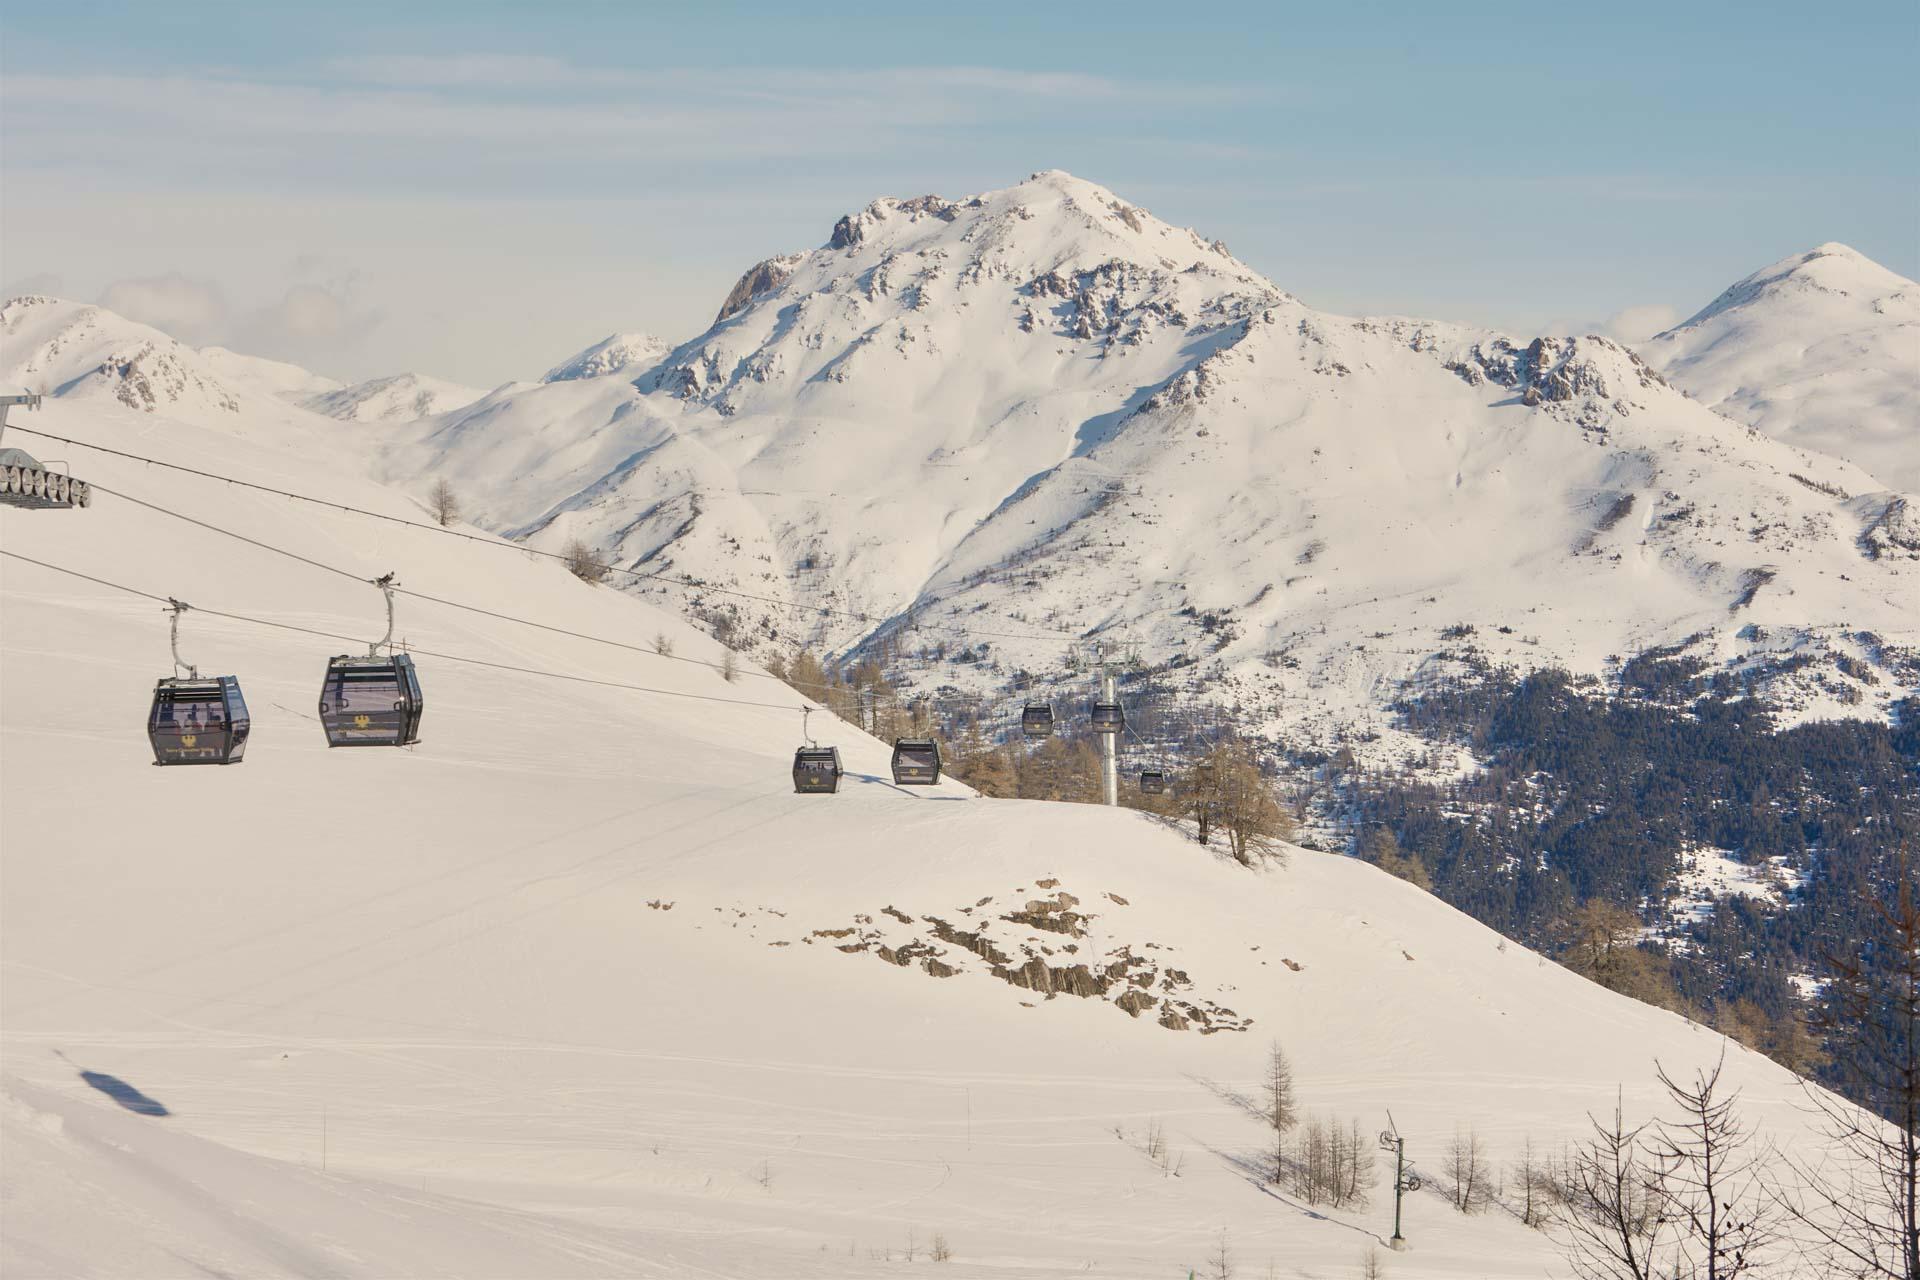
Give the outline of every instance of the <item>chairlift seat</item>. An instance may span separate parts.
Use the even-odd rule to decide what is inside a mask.
[[[793,779],[795,792],[803,794],[832,794],[837,792],[843,771],[837,747],[802,747],[796,750],[793,763]]]
[[[148,724],[148,737],[158,765],[241,763],[250,731],[250,716],[236,676],[170,677],[160,679],[155,686]]]
[[[409,654],[396,654],[384,657],[358,657],[343,655],[330,658],[319,702],[319,713],[329,746],[402,746],[417,743],[423,703],[417,672]]]
[[[895,740],[891,763],[893,780],[896,785],[937,785],[941,775],[941,757],[937,742],[931,739],[902,739]]]

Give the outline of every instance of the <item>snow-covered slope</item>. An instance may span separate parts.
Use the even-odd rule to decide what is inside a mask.
[[[542,382],[551,382],[603,377],[621,373],[636,376],[657,364],[672,348],[672,344],[651,334],[641,333],[616,333],[589,347],[548,371],[542,378]]]
[[[340,390],[343,384],[337,380],[289,363],[238,353],[220,346],[199,348],[199,355],[217,375],[227,382],[295,404],[314,396]]]
[[[1778,261],[1736,283],[1695,316],[1644,344],[1642,353],[1673,382],[1715,409],[1788,443],[1853,461],[1893,488],[1920,493],[1920,286],[1839,243],[1828,243]]]
[[[410,421],[458,409],[480,398],[481,391],[415,373],[404,373],[370,380],[302,398],[298,403],[314,412],[345,421],[381,423]]]
[[[296,366],[215,347],[196,350],[154,329],[94,305],[32,295],[13,298],[0,307],[0,379],[47,394],[90,402],[110,401],[145,412],[203,423],[269,418],[281,422],[299,422],[301,415],[283,411],[292,408],[347,421],[377,423],[411,420],[456,409],[479,398],[482,392],[411,372],[349,385]]]
[[[957,784],[911,793],[887,784],[884,747],[816,715],[814,733],[840,744],[852,774],[837,797],[794,796],[786,772],[801,727],[796,695],[749,666],[733,684],[709,667],[719,647],[663,612],[524,556],[97,456],[86,468],[98,482],[367,577],[393,569],[410,589],[629,643],[660,634],[681,662],[403,597],[398,634],[419,654],[427,702],[423,744],[412,750],[328,751],[312,713],[324,658],[352,643],[210,615],[206,609],[348,637],[378,634],[382,607],[374,589],[102,495],[86,512],[0,512],[4,549],[197,606],[183,621],[182,650],[206,672],[239,673],[255,717],[246,763],[228,768],[154,768],[139,729],[153,678],[170,670],[161,605],[12,559],[0,560],[0,764],[10,800],[0,855],[0,1129],[0,1261],[9,1274],[896,1276],[941,1234],[955,1275],[1163,1277],[1201,1266],[1224,1228],[1243,1274],[1344,1275],[1391,1229],[1391,1196],[1378,1184],[1367,1207],[1310,1210],[1256,1176],[1265,1134],[1242,1100],[1273,1037],[1294,1055],[1304,1105],[1378,1130],[1391,1112],[1430,1173],[1457,1128],[1473,1124],[1501,1159],[1573,1134],[1622,1087],[1631,1116],[1650,1111],[1654,1060],[1682,1073],[1723,1051],[1712,1032],[1591,986],[1364,863],[1298,850],[1289,866],[1252,873],[1132,812],[978,798]],[[263,425],[242,434],[166,421],[164,452],[182,463],[410,517],[411,502],[344,473],[323,438]],[[1503,1212],[1461,1217],[1429,1190],[1407,1208],[1413,1250],[1389,1275],[1539,1277],[1551,1246]],[[1789,1145],[1805,1138],[1794,1082],[1765,1059],[1730,1046],[1727,1067],[1751,1121]],[[39,415],[50,430],[150,449],[151,416],[123,405],[60,400]],[[1170,1147],[1160,1162],[1143,1151],[1157,1126]]]
[[[962,627],[1001,633],[966,673],[930,666],[921,682],[1002,686],[1022,670],[1059,679],[1072,638],[1134,644],[1175,683],[1239,704],[1299,738],[1346,729],[1465,649],[1486,660],[1600,673],[1616,658],[1668,643],[1758,674],[1795,666],[1771,691],[1794,715],[1877,714],[1905,688],[1903,651],[1920,639],[1920,540],[1877,537],[1907,518],[1883,484],[1858,467],[1765,438],[1689,400],[1627,349],[1600,337],[1516,339],[1424,320],[1339,318],[1308,308],[1198,233],[1169,226],[1097,185],[1053,171],[978,198],[881,200],[841,220],[823,248],[762,262],[743,277],[715,325],[637,380],[559,399],[550,388],[507,390],[397,437],[387,466],[396,478],[446,470],[479,487],[490,526],[550,547],[577,535],[632,564],[771,599],[765,604],[712,594],[701,607],[736,612],[744,633],[777,646],[803,641],[839,650],[874,641],[875,626],[822,608],[916,624],[921,644],[980,649]]]
[[[348,1275],[495,1277],[511,1280],[618,1273],[634,1277],[686,1274],[613,1233],[502,1208],[479,1213],[473,1204],[422,1189],[256,1155],[200,1137],[189,1128],[105,1103],[104,1095],[0,1080],[0,1122],[7,1138],[6,1233],[0,1244],[0,1264],[10,1276],[167,1277],[193,1275],[295,1276]]]
[[[85,403],[121,405],[142,412],[201,422],[237,422],[249,395],[226,380],[215,361],[153,328],[95,306],[27,294],[0,303],[0,380],[52,397],[70,397]]]

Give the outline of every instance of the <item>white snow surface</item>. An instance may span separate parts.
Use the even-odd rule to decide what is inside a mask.
[[[1642,354],[1671,380],[1708,405],[1787,443],[1853,461],[1889,486],[1911,494],[1920,492],[1920,286],[1841,243],[1828,243],[1778,261],[1736,283],[1695,316],[1642,345]]]
[[[0,303],[0,379],[52,398],[65,398],[91,405],[120,405],[139,412],[237,428],[244,407],[256,415],[283,416],[275,393],[232,385],[215,365],[220,360],[231,374],[233,363],[209,357],[159,331],[96,306],[27,294]]]
[[[884,746],[816,715],[851,770],[839,796],[794,796],[787,780],[799,699],[751,666],[732,684],[711,669],[403,598],[398,633],[419,655],[428,709],[417,749],[327,750],[313,712],[325,657],[353,644],[211,616],[211,609],[347,636],[378,634],[376,591],[102,494],[87,511],[0,511],[4,549],[189,603],[181,647],[204,673],[238,673],[254,714],[246,762],[227,768],[154,768],[140,729],[154,677],[170,672],[163,607],[15,560],[0,560],[0,757],[10,804],[0,859],[0,1268],[10,1275],[879,1277],[916,1273],[936,1232],[957,1254],[941,1275],[1163,1277],[1200,1267],[1224,1227],[1242,1274],[1348,1275],[1391,1230],[1392,1197],[1378,1184],[1367,1208],[1309,1210],[1256,1174],[1266,1132],[1241,1103],[1275,1037],[1292,1054],[1304,1106],[1380,1129],[1391,1112],[1430,1179],[1456,1129],[1473,1125],[1500,1159],[1574,1135],[1622,1091],[1631,1118],[1651,1112],[1655,1060],[1682,1074],[1724,1052],[1749,1120],[1789,1147],[1807,1138],[1789,1073],[1696,1025],[1597,988],[1364,863],[1307,851],[1255,873],[1133,812],[981,798],[956,783],[910,793],[888,784]],[[718,645],[647,603],[513,553],[90,454],[79,475],[370,578],[391,569],[411,589],[644,646],[663,633],[680,658],[717,661]],[[241,433],[93,397],[52,401],[37,419],[53,431],[410,518],[415,504],[343,469],[335,423],[251,420]],[[1425,1190],[1406,1209],[1413,1252],[1387,1266],[1403,1277],[1537,1277],[1556,1268],[1549,1242],[1502,1212],[1463,1217]],[[927,917],[1048,966],[1121,963],[1227,1031],[1170,1030],[1103,997],[1045,996],[1004,983]],[[1076,938],[1029,922],[1064,892],[1083,919]],[[1184,1162],[1171,1177],[1141,1151],[1156,1121]],[[533,392],[591,410],[608,379]],[[650,687],[653,693],[521,674],[447,656]],[[1574,427],[1518,417],[1508,445]],[[168,1111],[143,1115],[112,1100],[130,1088]]]
[[[842,653],[913,619],[909,650],[977,645],[961,628],[1002,632],[976,667],[930,666],[919,685],[1003,686],[1021,669],[1054,682],[1075,639],[1131,644],[1200,697],[1236,703],[1304,746],[1344,734],[1469,650],[1492,662],[1603,674],[1612,659],[1666,643],[1754,673],[1788,718],[1881,714],[1906,688],[1899,655],[1920,641],[1920,518],[1863,467],[1768,438],[1684,396],[1630,350],[1599,336],[1517,339],[1432,321],[1331,316],[1308,307],[1196,232],[1169,226],[1097,185],[1054,171],[976,198],[880,200],[840,221],[826,247],[763,262],[734,290],[738,308],[641,377],[506,388],[394,436],[385,474],[397,480],[445,473],[497,530],[552,549],[577,536],[628,564],[770,599],[766,604],[708,592],[704,609],[732,609],[763,653],[800,642]],[[1370,751],[1413,749],[1389,730]],[[1786,676],[1770,675],[1799,654],[1818,660]]]
[[[653,334],[637,333],[615,333],[576,354],[547,372],[541,381],[550,382],[603,377],[619,374],[637,375],[651,368],[672,350],[673,344]]]
[[[337,380],[290,363],[244,354],[216,346],[199,348],[199,355],[222,380],[296,404],[312,397],[340,390],[344,385]]]
[[[348,421],[371,423],[406,422],[459,409],[479,399],[484,392],[420,374],[404,373],[371,380],[301,398],[301,406],[325,416]]]
[[[1670,922],[1695,924],[1711,915],[1719,901],[1738,896],[1772,904],[1780,903],[1789,891],[1804,880],[1779,856],[1758,867],[1743,863],[1728,850],[1699,846],[1684,849],[1666,913]]]
[[[456,409],[480,397],[481,391],[418,374],[406,373],[349,385],[291,364],[215,347],[195,349],[163,333],[96,305],[26,294],[0,303],[0,379],[57,398],[98,405],[117,404],[150,414],[243,432],[262,420],[284,425],[312,424],[312,414],[358,423],[399,422]]]

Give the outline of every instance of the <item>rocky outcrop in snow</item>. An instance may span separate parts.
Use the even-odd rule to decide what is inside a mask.
[[[339,420],[372,423],[404,422],[441,414],[470,404],[482,395],[481,391],[417,374],[406,373],[371,380],[305,399],[301,403],[303,407]]]
[[[547,372],[540,381],[547,383],[603,377],[618,374],[638,375],[656,364],[671,350],[671,344],[663,339],[644,333],[616,333],[589,347]]]
[[[793,268],[804,255],[793,254],[764,260],[748,270],[733,287],[723,301],[713,323],[718,324],[723,322],[761,295],[777,288],[789,278]]]
[[[143,413],[162,413],[195,421],[220,420],[231,422],[241,407],[241,395],[221,379],[199,352],[154,329],[95,306],[29,294],[0,304],[0,380],[58,397],[99,397]]]

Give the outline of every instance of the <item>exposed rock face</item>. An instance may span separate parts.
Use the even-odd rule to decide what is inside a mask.
[[[1896,496],[1889,500],[1882,511],[1870,524],[1862,538],[1862,544],[1872,558],[1903,558],[1920,559],[1920,511],[1908,497]]]
[[[240,406],[225,390],[194,375],[176,355],[156,349],[153,344],[144,344],[137,350],[111,357],[99,366],[96,374],[111,383],[115,398],[128,407],[150,413],[160,404],[170,404],[186,395],[190,387],[198,387],[214,398],[219,407],[236,413]]]
[[[905,215],[910,219],[922,215],[930,215],[952,222],[959,207],[953,202],[932,194],[912,198],[876,200],[860,213],[843,216],[835,225],[828,247],[832,249],[848,249],[863,243],[869,229],[895,215]]]
[[[1593,338],[1555,338],[1539,337],[1521,350],[1502,338],[1474,344],[1468,360],[1451,362],[1447,366],[1473,386],[1488,382],[1521,390],[1525,404],[1564,403],[1584,395],[1606,400],[1610,395],[1605,377],[1596,363],[1585,357],[1580,345],[1604,340]]]
[[[723,302],[713,323],[719,324],[746,307],[756,298],[779,287],[789,279],[795,266],[804,255],[790,254],[764,260],[748,270],[735,284]],[[843,217],[841,224],[847,223]]]

